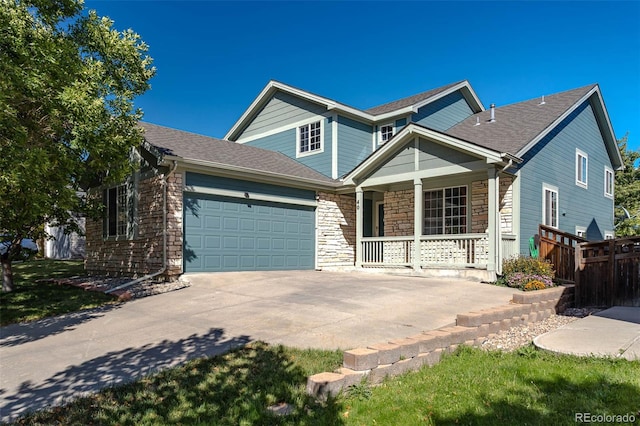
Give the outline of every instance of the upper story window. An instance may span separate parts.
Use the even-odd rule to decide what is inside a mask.
[[[576,235],[580,237],[585,238],[586,238],[586,235],[587,231],[585,227],[577,226],[576,225],[575,234]]]
[[[576,185],[587,188],[588,164],[588,158],[587,154],[579,150],[576,150]]]
[[[605,166],[604,175],[604,195],[609,198],[614,198],[614,190],[615,176],[613,170]]]
[[[379,133],[380,133],[378,142],[379,144],[383,144],[385,143],[393,137],[394,133],[394,128],[393,124],[386,124],[380,126],[380,130]]]
[[[559,219],[559,207],[558,188],[543,184],[543,224],[549,226],[556,228],[558,227]]]
[[[322,121],[318,121],[306,124],[299,127],[297,136],[298,156],[305,155],[322,151]]]
[[[424,210],[423,235],[454,234],[462,234],[467,233],[467,213],[468,209],[467,204],[468,199],[466,186],[461,186],[428,191],[424,192]]]

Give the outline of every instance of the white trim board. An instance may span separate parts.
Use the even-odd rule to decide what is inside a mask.
[[[314,200],[305,200],[297,198],[283,196],[279,196],[257,193],[223,189],[189,185],[184,187],[184,193],[191,193],[213,195],[228,197],[233,198],[249,203],[252,201],[263,201],[287,204],[313,207],[317,207],[318,203]]]

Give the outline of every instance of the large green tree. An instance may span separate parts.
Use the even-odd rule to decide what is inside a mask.
[[[640,168],[637,163],[640,158],[640,151],[636,151],[628,149],[628,134],[618,141],[618,145],[621,153],[625,169],[616,172],[615,179],[616,231],[616,236],[625,236],[640,235]]]
[[[0,256],[3,270],[3,291],[13,291],[11,262],[21,256],[21,240],[25,238],[37,239],[45,236],[42,224],[66,225],[70,231],[75,227],[74,215],[82,212],[95,214],[101,208],[79,194],[90,185],[120,181],[131,169],[130,153],[143,139],[137,124],[143,113],[133,107],[133,99],[150,88],[149,81],[155,72],[145,44],[133,30],[119,31],[113,29],[111,20],[84,9],[83,0],[0,0],[0,231],[2,241],[9,243],[9,249]]]

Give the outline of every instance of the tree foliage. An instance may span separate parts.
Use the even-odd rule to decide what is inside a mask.
[[[627,145],[628,141],[628,135],[625,135],[618,143],[625,169],[616,172],[615,179],[616,230],[616,236],[625,236],[640,235],[640,168],[637,164],[640,159],[640,151],[629,150]],[[630,218],[627,218],[624,209],[629,213]]]
[[[20,256],[20,241],[24,238],[45,238],[43,224],[65,225],[74,230],[74,215],[81,212],[95,214],[100,208],[78,194],[90,185],[120,181],[131,170],[130,151],[142,141],[141,130],[136,126],[143,113],[133,107],[133,99],[150,88],[149,81],[155,72],[145,44],[133,30],[116,31],[110,18],[98,16],[94,11],[85,11],[82,0],[0,0],[0,233],[11,242],[10,248],[2,258],[4,274],[3,290],[11,291],[13,285],[7,282],[7,267],[10,273],[11,260]]]

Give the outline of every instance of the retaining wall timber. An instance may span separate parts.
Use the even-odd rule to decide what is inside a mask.
[[[332,373],[325,372],[310,376],[307,381],[307,393],[322,399],[330,395],[336,395],[348,387],[366,380],[372,384],[378,384],[388,377],[397,376],[409,371],[416,371],[425,366],[431,366],[439,362],[443,353],[452,353],[459,345],[480,346],[486,339],[515,326],[541,321],[572,306],[574,298],[574,285],[568,285],[538,291],[513,293],[511,303],[484,310],[458,314],[455,325],[424,332],[416,335],[371,345],[366,348],[357,348],[343,352],[343,367]]]

